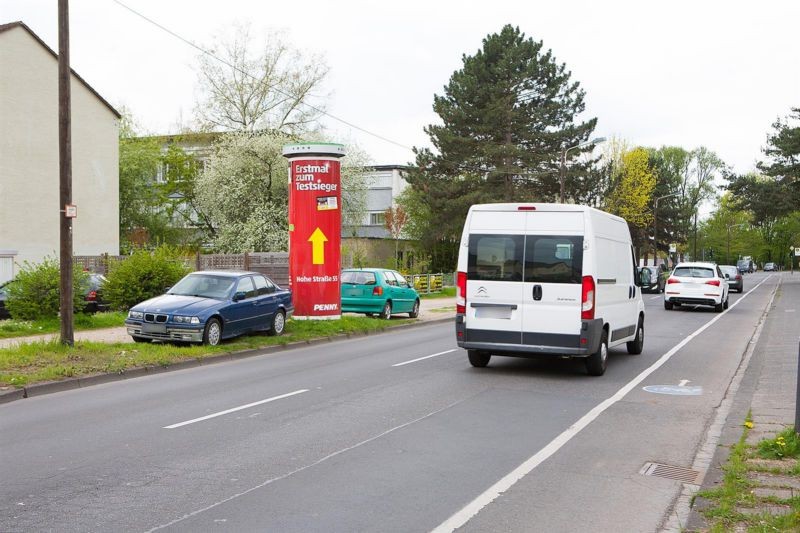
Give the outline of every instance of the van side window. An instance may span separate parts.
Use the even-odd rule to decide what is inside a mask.
[[[526,238],[525,261],[525,282],[542,283],[582,284],[583,237],[577,236],[551,236],[529,235]]]
[[[470,234],[469,239],[468,270],[467,278],[471,280],[492,281],[522,281],[522,269],[524,246],[524,236],[517,235]]]

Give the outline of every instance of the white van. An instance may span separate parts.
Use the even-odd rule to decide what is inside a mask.
[[[626,343],[628,354],[642,353],[644,338],[644,306],[629,229],[624,219],[590,207],[567,204],[538,204],[493,204],[473,205],[468,212],[461,239],[458,258],[456,336],[458,345],[468,350],[469,362],[476,367],[486,367],[492,355],[526,357],[542,354],[585,358],[587,373],[600,376],[606,371],[608,348]]]

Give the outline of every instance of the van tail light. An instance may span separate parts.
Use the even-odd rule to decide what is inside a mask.
[[[92,290],[86,296],[85,300],[88,301],[95,301],[97,297],[97,295],[96,291]]]
[[[379,296],[383,295],[383,287],[381,286],[377,286],[373,288],[372,295],[375,296]]]
[[[711,285],[716,286],[720,286],[720,281],[715,279],[716,280],[710,280],[705,283]]]
[[[670,277],[669,279],[668,277],[667,284],[681,283],[680,282],[678,279]]]
[[[457,291],[456,310],[457,314],[466,314],[466,296],[467,276],[466,272],[457,272]]]
[[[584,276],[582,279],[582,292],[581,319],[591,320],[595,318],[595,283],[592,276]]]

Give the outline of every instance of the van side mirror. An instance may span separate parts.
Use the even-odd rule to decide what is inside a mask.
[[[726,280],[729,280],[730,278],[730,274],[726,273],[725,272],[724,276]]]

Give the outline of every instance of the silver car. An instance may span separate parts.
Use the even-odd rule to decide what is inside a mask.
[[[728,265],[721,265],[720,268],[727,281],[730,290],[734,290],[739,293],[743,293],[743,277],[739,270],[736,266]]]

